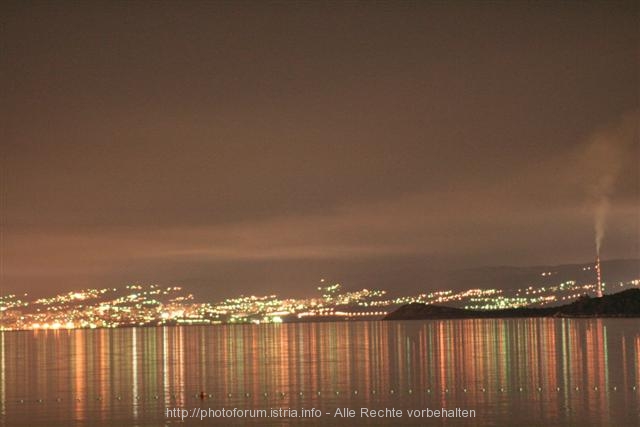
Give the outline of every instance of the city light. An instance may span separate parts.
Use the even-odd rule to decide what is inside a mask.
[[[80,328],[111,328],[127,326],[234,324],[257,324],[305,321],[380,319],[403,304],[417,303],[443,305],[474,310],[491,310],[524,307],[540,307],[565,304],[596,291],[596,283],[578,283],[572,280],[541,286],[532,285],[512,290],[495,289],[437,290],[410,296],[390,297],[386,291],[366,288],[358,290],[345,290],[339,282],[329,285],[322,278],[318,296],[307,298],[280,298],[276,294],[240,296],[216,302],[197,301],[194,295],[177,286],[162,286],[154,284],[132,284],[119,288],[85,289],[29,301],[14,294],[0,296],[0,329],[5,330],[66,330]],[[640,286],[640,279],[615,284],[616,291]],[[543,272],[542,276],[552,276],[554,272]]]

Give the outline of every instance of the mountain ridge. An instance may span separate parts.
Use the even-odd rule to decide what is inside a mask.
[[[552,307],[535,308],[525,307],[495,310],[471,310],[446,306],[417,303],[407,304],[388,314],[383,320],[415,320],[448,319],[504,318],[549,317],[640,317],[640,289],[628,289],[621,292],[600,297],[590,297],[586,295],[569,304]]]

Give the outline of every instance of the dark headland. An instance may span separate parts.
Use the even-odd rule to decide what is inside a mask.
[[[451,319],[502,318],[553,317],[640,317],[640,289],[629,289],[618,293],[604,296],[600,298],[585,296],[570,304],[560,306],[539,308],[529,308],[525,307],[509,309],[493,310],[469,310],[444,306],[415,303],[405,305],[387,315],[383,320]]]

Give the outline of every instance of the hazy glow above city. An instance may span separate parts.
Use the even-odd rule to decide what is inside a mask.
[[[640,181],[638,177],[638,39],[635,1],[563,3],[412,2],[395,5],[344,2],[290,3],[254,2],[160,2],[84,2],[66,6],[51,2],[2,2],[3,39],[1,112],[5,131],[0,150],[1,295],[27,293],[38,295],[134,283],[179,284],[212,301],[238,294],[311,296],[304,285],[331,276],[355,287],[399,290],[440,287],[434,271],[489,266],[530,266],[581,263],[595,259],[597,243],[603,259],[640,259]]]

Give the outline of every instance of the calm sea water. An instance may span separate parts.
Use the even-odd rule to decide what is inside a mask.
[[[516,319],[502,320],[312,323],[248,326],[167,327],[100,330],[0,332],[0,426],[75,425],[161,426],[176,425],[420,425],[627,426],[640,424],[640,320],[604,320]],[[475,418],[430,417],[410,418],[408,410],[475,410]],[[361,408],[377,410],[393,409],[403,417],[363,418]],[[254,411],[241,418],[220,418],[220,410],[266,410],[266,417]],[[353,418],[334,417],[337,408],[356,411]],[[301,418],[302,409],[314,409]],[[184,409],[190,416],[181,420]]]

